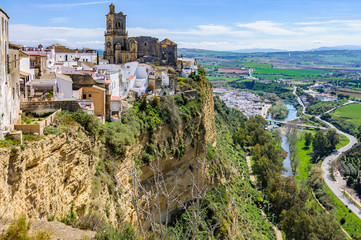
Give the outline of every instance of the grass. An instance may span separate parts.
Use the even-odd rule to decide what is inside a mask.
[[[272,65],[270,64],[261,63],[252,61],[241,61],[241,64],[246,68],[261,68],[268,69],[272,68]]]
[[[303,132],[299,132],[298,137],[297,145],[296,148],[299,153],[297,156],[298,162],[299,160],[295,176],[294,177],[296,183],[300,184],[304,181],[308,180],[309,171],[310,167],[312,164],[312,156],[311,156],[313,148],[312,147],[312,143],[310,147],[305,147],[305,140],[303,136],[306,131],[301,131]],[[315,131],[308,131],[310,132],[315,133]]]
[[[344,117],[349,118],[349,121],[360,125],[361,123],[361,103],[354,103],[356,104],[352,104],[341,107],[335,110],[335,112],[331,114],[334,115],[338,117]]]
[[[350,212],[349,208],[344,205],[333,193],[328,187],[326,184],[324,186],[328,195],[330,196],[336,207],[335,206],[334,212],[336,219],[340,222],[342,218],[346,219],[345,224],[342,225],[345,230],[354,238],[360,238],[361,236],[361,220],[352,212]]]
[[[341,143],[337,144],[336,149],[339,149],[347,145],[350,141],[346,136],[342,135],[340,135],[340,142]]]
[[[343,192],[343,193],[347,199],[353,203],[357,208],[361,210],[361,206],[352,199],[346,191]]]
[[[309,79],[320,78],[324,76],[322,75],[328,73],[327,71],[319,70],[309,70],[289,69],[279,69],[273,68],[271,69],[257,69],[253,72],[253,76],[258,78],[269,79],[278,79],[282,78],[287,79],[297,79],[295,80],[304,79]]]
[[[298,135],[298,139],[296,148],[299,152],[297,156],[298,161],[299,160],[296,173],[294,177],[296,182],[300,185],[303,181],[307,181],[308,179],[309,174],[309,170],[312,164],[312,153],[313,149],[312,144],[308,147],[310,148],[305,147],[305,140],[303,136],[305,132],[312,132],[312,134],[315,134],[316,130],[302,130],[304,131],[300,131]],[[336,147],[336,149],[339,149],[345,146],[349,143],[349,139],[346,136],[342,135],[340,137],[340,142]]]

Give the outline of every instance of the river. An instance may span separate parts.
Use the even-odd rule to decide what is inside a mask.
[[[287,136],[283,136],[282,139],[281,147],[287,152],[287,156],[285,160],[284,158],[283,164],[285,169],[283,172],[283,175],[286,176],[294,176],[294,174],[292,170],[290,155],[291,155],[289,148],[289,143],[288,138]],[[280,121],[285,122],[290,121],[296,118],[297,118],[297,110],[292,104],[286,103],[285,104],[286,106],[289,111],[288,116],[284,119],[280,119],[282,120],[277,119],[277,121]],[[276,119],[271,118],[271,114],[270,113],[267,119],[267,120],[271,121]]]

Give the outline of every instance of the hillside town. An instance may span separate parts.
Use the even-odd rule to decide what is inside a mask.
[[[264,116],[262,117],[267,118],[267,113],[269,109],[272,105],[272,103],[266,100],[262,100],[261,97],[247,91],[241,91],[219,88],[214,88],[214,92],[216,96],[220,96],[220,99],[224,101],[228,107],[236,109],[242,112],[246,117],[250,117],[258,115]]]
[[[5,11],[0,8],[1,22],[1,29],[0,88],[0,140],[6,135],[12,135],[21,139],[22,131],[34,134],[42,134],[43,128],[51,123],[53,116],[49,115],[60,109],[74,111],[81,109],[97,116],[102,123],[109,121],[120,121],[123,108],[143,94],[160,96],[177,94],[177,77],[187,77],[193,72],[197,73],[198,69],[196,60],[177,56],[177,44],[168,39],[160,41],[156,38],[147,36],[129,37],[126,27],[126,16],[122,12],[116,13],[115,6],[111,3],[106,19],[105,43],[104,56],[100,56],[96,50],[87,48],[79,49],[71,49],[61,44],[54,44],[46,47],[40,44],[36,47],[22,46],[11,43],[9,36],[9,17]],[[31,124],[22,124],[22,119],[29,111],[35,116],[45,118]]]

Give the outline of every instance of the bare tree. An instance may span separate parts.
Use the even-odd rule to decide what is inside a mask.
[[[163,164],[159,158],[155,158],[149,165],[152,175],[149,179],[142,181],[141,174],[137,169],[134,162],[128,164],[123,162],[119,170],[130,177],[131,181],[131,188],[124,185],[118,178],[117,182],[123,189],[122,196],[131,203],[135,210],[137,216],[138,226],[142,236],[146,238],[151,236],[157,239],[208,239],[215,236],[215,232],[220,226],[225,216],[235,210],[236,203],[226,188],[227,202],[221,197],[221,204],[212,207],[217,207],[217,213],[216,220],[209,225],[204,223],[204,221],[207,209],[203,207],[206,195],[211,190],[217,191],[217,194],[223,194],[219,190],[210,184],[208,173],[211,162],[205,158],[197,158],[195,163],[190,171],[190,183],[187,189],[180,189],[178,176],[171,176],[165,173]],[[252,230],[253,223],[250,219],[241,219],[243,227],[241,232],[238,227],[240,224],[236,218],[231,224],[230,231],[234,237],[237,235],[246,236]],[[173,209],[181,211],[186,218],[187,222],[180,223],[179,218],[172,219]],[[245,201],[251,197],[245,193],[241,200]],[[177,226],[177,231],[173,227],[171,232],[169,226],[172,220],[172,226]]]

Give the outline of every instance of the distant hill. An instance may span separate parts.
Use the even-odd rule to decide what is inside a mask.
[[[273,49],[259,48],[255,48],[253,49],[244,49],[232,51],[232,52],[243,53],[263,53],[284,52],[288,52],[287,50]]]
[[[315,49],[309,50],[312,51],[323,51],[340,50],[361,50],[361,46],[353,45],[345,45],[343,46],[326,47],[322,47]]]

